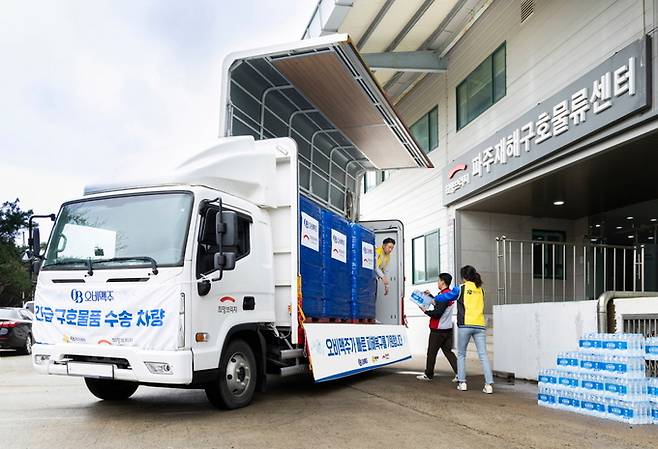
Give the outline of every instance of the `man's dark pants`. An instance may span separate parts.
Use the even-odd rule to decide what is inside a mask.
[[[440,348],[451,366],[456,375],[457,373],[457,360],[455,355],[452,351],[453,343],[453,329],[439,330],[431,329],[429,338],[426,368],[425,372],[426,376],[430,379],[434,377],[434,370],[437,354]]]

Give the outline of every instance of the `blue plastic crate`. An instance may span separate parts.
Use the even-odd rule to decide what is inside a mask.
[[[357,223],[351,224],[350,266],[351,274],[351,318],[356,319],[371,318],[375,318],[376,280],[375,265],[376,261],[375,248],[375,236],[374,232]]]
[[[342,318],[349,319],[351,315],[351,270],[349,265],[350,231],[350,225],[347,220],[328,210],[322,210],[322,238],[321,243],[322,265],[322,281],[324,305],[324,316],[331,318]]]
[[[324,306],[322,276],[323,269],[322,248],[322,210],[320,206],[303,196],[299,196],[299,218],[300,236],[299,249],[300,270],[302,289],[302,309],[307,317],[324,317]]]

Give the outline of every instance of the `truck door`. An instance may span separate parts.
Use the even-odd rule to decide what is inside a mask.
[[[216,203],[208,204],[198,217],[197,248],[194,257],[194,274],[196,285],[192,290],[192,346],[195,371],[217,368],[222,347],[228,332],[234,327],[247,323],[267,322],[273,320],[273,297],[271,273],[271,262],[265,255],[268,248],[264,234],[265,224],[259,221],[260,214],[256,208],[238,199],[224,197],[223,210],[232,210],[238,213],[238,247],[230,249],[236,252],[235,268],[229,271],[225,270],[219,280],[219,271],[214,269],[214,257],[218,250],[215,237],[216,217],[219,207]]]
[[[386,273],[390,280],[389,291],[386,295],[382,281],[378,281],[376,304],[376,317],[377,321],[385,324],[404,324],[404,310],[403,306],[404,294],[404,236],[402,223],[398,220],[384,220],[380,221],[364,221],[359,223],[375,232],[375,244],[376,248],[381,247],[385,238],[390,238],[394,239],[396,243],[394,249],[391,254]]]

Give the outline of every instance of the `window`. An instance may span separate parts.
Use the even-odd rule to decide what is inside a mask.
[[[412,272],[413,284],[418,284],[437,281],[439,276],[440,271],[439,267],[440,263],[440,247],[439,230],[437,230],[416,238],[412,239]]]
[[[144,261],[145,257],[153,258],[159,266],[182,266],[193,201],[193,195],[188,192],[160,192],[91,199],[69,203],[63,206],[54,229],[43,269],[58,269],[87,270],[90,258],[94,265],[94,269],[132,268],[151,265],[149,261]]]
[[[456,90],[457,104],[457,130],[461,129],[506,95],[506,44],[504,43],[489,56],[458,85]]]
[[[206,211],[200,225],[199,243],[197,253],[197,274],[208,274],[215,271],[214,264],[214,256],[218,251],[215,237],[216,219],[216,215],[219,210],[217,207],[209,207]],[[250,252],[250,230],[252,219],[247,215],[238,212],[238,245],[233,248],[224,247],[225,250],[236,252],[236,261],[246,257]]]
[[[438,106],[437,106],[423,116],[410,127],[411,134],[413,135],[422,150],[427,154],[438,146]]]
[[[363,182],[363,194],[371,190],[389,178],[390,173],[387,169],[382,171],[372,171],[366,172]]]
[[[532,240],[539,242],[547,242],[543,244],[537,243],[533,244],[533,277],[539,279],[551,279],[564,280],[564,246],[559,244],[553,244],[556,242],[566,242],[566,233],[562,231],[532,230]]]

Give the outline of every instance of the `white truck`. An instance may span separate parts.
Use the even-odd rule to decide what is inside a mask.
[[[364,223],[376,232],[376,244],[391,236],[398,242],[391,261],[391,291],[385,296],[381,287],[377,293],[376,324],[353,322],[313,322],[304,317],[299,264],[299,198],[300,194],[353,221],[359,220],[358,194],[365,171],[431,166],[344,34],[230,55],[225,60],[221,87],[220,141],[216,146],[192,156],[171,171],[131,181],[86,187],[84,196],[62,204],[46,250],[35,265],[38,276],[35,303],[33,365],[41,374],[83,376],[90,391],[102,400],[128,399],[140,385],[204,389],[213,405],[231,409],[248,405],[256,390],[263,390],[268,376],[312,372],[316,382],[338,378],[409,358],[403,311],[403,226],[397,220]]]

